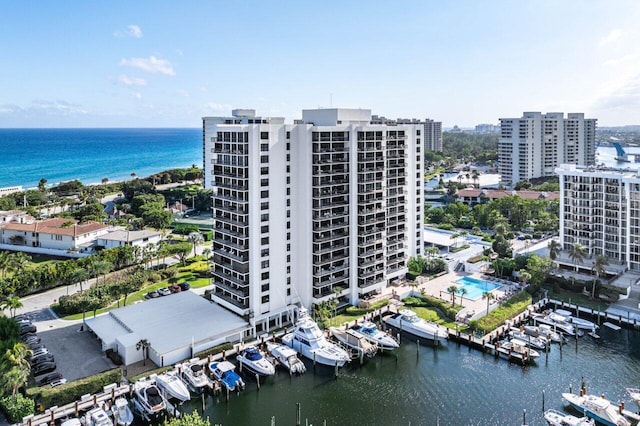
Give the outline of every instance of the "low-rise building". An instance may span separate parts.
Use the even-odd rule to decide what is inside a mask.
[[[130,246],[143,248],[153,244],[157,244],[162,240],[162,235],[160,232],[149,230],[132,231],[124,230],[116,230],[99,237],[96,242],[96,245],[109,249],[124,246]]]
[[[466,188],[457,191],[458,201],[471,205],[483,203],[496,199],[499,199],[510,196],[517,196],[524,199],[541,199],[554,200],[560,198],[560,192],[554,192],[534,191],[524,190],[519,191],[511,190],[498,190],[488,189]]]

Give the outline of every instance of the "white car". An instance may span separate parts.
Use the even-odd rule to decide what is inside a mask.
[[[55,380],[50,383],[50,386],[53,387],[54,387],[67,383],[67,379],[63,378],[61,379]]]

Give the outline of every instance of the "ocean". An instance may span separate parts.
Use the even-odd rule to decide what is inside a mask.
[[[36,187],[41,178],[47,179],[47,186],[78,178],[84,185],[100,183],[103,178],[113,181],[131,179],[131,173],[144,177],[168,169],[189,167],[193,164],[202,168],[202,128],[164,128],[122,129],[0,129],[0,187],[22,185],[24,189]]]

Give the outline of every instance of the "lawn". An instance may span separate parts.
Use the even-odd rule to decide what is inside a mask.
[[[426,320],[446,327],[451,329],[455,329],[462,330],[457,322],[453,321],[447,321],[440,316],[437,309],[430,307],[411,307],[410,309],[416,312],[419,317]]]
[[[558,300],[588,308],[592,308],[597,310],[604,311],[610,304],[609,302],[599,299],[591,299],[590,296],[565,290],[565,289],[559,288],[555,291],[550,287],[544,287],[544,289],[548,291],[548,298]]]

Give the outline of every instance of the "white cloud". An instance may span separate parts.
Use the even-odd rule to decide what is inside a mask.
[[[131,95],[133,99],[140,100],[142,99],[142,94],[138,92],[136,92]]]
[[[119,30],[115,32],[114,31],[114,36],[120,38],[126,37],[141,38],[144,36],[140,27],[136,25],[129,25],[126,30]]]
[[[204,105],[204,109],[208,112],[216,112],[225,113],[229,112],[232,108],[232,106],[227,104],[221,104],[213,102],[209,102]]]
[[[136,77],[131,77],[124,75],[120,75],[116,77],[112,77],[111,79],[118,83],[122,84],[126,86],[145,86],[147,85],[147,81],[145,79]]]
[[[622,30],[618,29],[612,29],[608,35],[600,39],[599,44],[600,47],[610,44],[616,41],[620,38],[622,34]]]
[[[148,72],[155,73],[159,73],[167,75],[174,76],[175,72],[172,65],[168,60],[160,59],[154,56],[150,56],[149,58],[139,58],[121,59],[119,66],[127,66],[140,69]]]
[[[31,105],[24,107],[16,105],[0,105],[0,114],[28,116],[39,116],[43,115],[50,116],[60,116],[83,115],[88,114],[88,111],[78,104],[71,103],[61,100],[53,101],[38,99],[32,101]]]
[[[190,95],[190,93],[188,91],[180,89],[181,90],[177,90],[177,94],[184,97],[189,97]]]

